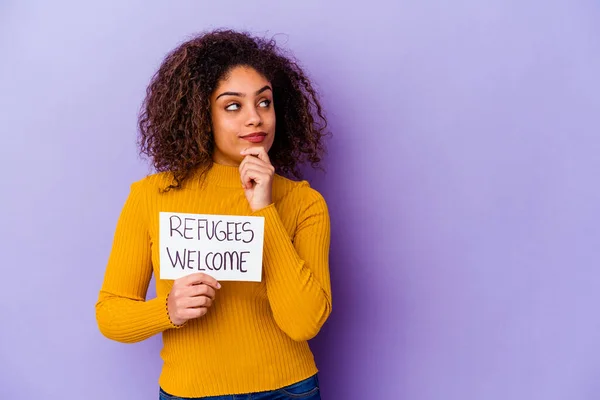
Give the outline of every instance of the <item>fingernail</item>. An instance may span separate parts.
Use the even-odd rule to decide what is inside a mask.
[[[221,284],[217,282],[217,288],[221,289],[219,288],[221,288]]]

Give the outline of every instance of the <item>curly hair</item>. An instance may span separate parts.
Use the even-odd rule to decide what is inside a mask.
[[[157,172],[168,172],[172,174],[173,182],[166,190],[177,188],[198,168],[204,174],[212,165],[212,154],[215,146],[210,111],[210,97],[220,82],[236,66],[251,67],[272,83],[276,121],[276,132],[269,156],[278,174],[300,178],[299,165],[309,162],[313,168],[319,167],[324,150],[323,138],[326,134],[327,122],[316,92],[307,76],[293,58],[284,54],[274,41],[252,36],[248,33],[229,30],[214,30],[196,36],[180,45],[167,55],[149,84],[138,120],[140,154],[149,157]]]

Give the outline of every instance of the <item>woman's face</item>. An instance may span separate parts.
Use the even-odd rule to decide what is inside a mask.
[[[215,148],[213,155],[213,161],[219,164],[238,166],[244,157],[239,153],[246,148],[262,146],[268,152],[274,142],[275,128],[275,114],[271,84],[265,77],[252,68],[239,66],[232,69],[226,78],[220,81],[216,89],[211,96],[210,102]]]

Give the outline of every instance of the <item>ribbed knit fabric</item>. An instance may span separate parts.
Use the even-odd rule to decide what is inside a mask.
[[[96,307],[96,316],[100,330],[108,338],[127,343],[138,342],[162,331],[163,337],[162,358],[164,362],[159,383],[167,393],[182,397],[198,397],[272,390],[297,382],[316,373],[317,369],[307,341],[316,335],[331,312],[331,292],[328,262],[330,237],[329,216],[324,198],[305,181],[297,182],[275,175],[272,192],[273,204],[253,213],[245,197],[237,167],[214,164],[204,177],[194,175],[178,189],[160,193],[170,182],[168,173],[156,174],[132,184],[130,193],[119,218],[104,280]],[[262,216],[265,220],[262,282],[224,282],[207,314],[178,327],[171,323],[167,310],[167,298],[174,281],[159,279],[159,215],[161,211],[205,214]],[[156,278],[156,298],[146,300],[147,289],[153,272]]]

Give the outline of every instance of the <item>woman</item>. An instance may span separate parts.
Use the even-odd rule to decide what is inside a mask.
[[[306,161],[318,167],[326,123],[320,104],[309,80],[298,65],[282,53],[273,42],[232,31],[208,32],[185,42],[168,55],[150,84],[139,121],[141,152],[151,158],[157,173],[134,183],[117,224],[113,245],[96,308],[98,326],[105,337],[122,342],[138,342],[158,333],[163,335],[162,357],[164,362],[159,382],[161,399],[192,398],[232,399],[235,394],[243,394],[252,399],[319,399],[317,369],[307,341],[317,334],[331,312],[331,293],[328,261],[330,230],[328,211],[323,197],[305,182],[288,179],[283,175],[299,177],[297,167]],[[151,275],[160,276],[158,240],[158,218],[161,211],[202,214],[257,216],[264,218],[263,270],[261,282],[218,282],[207,274],[197,273],[174,280],[156,280],[156,299],[145,300]]]

